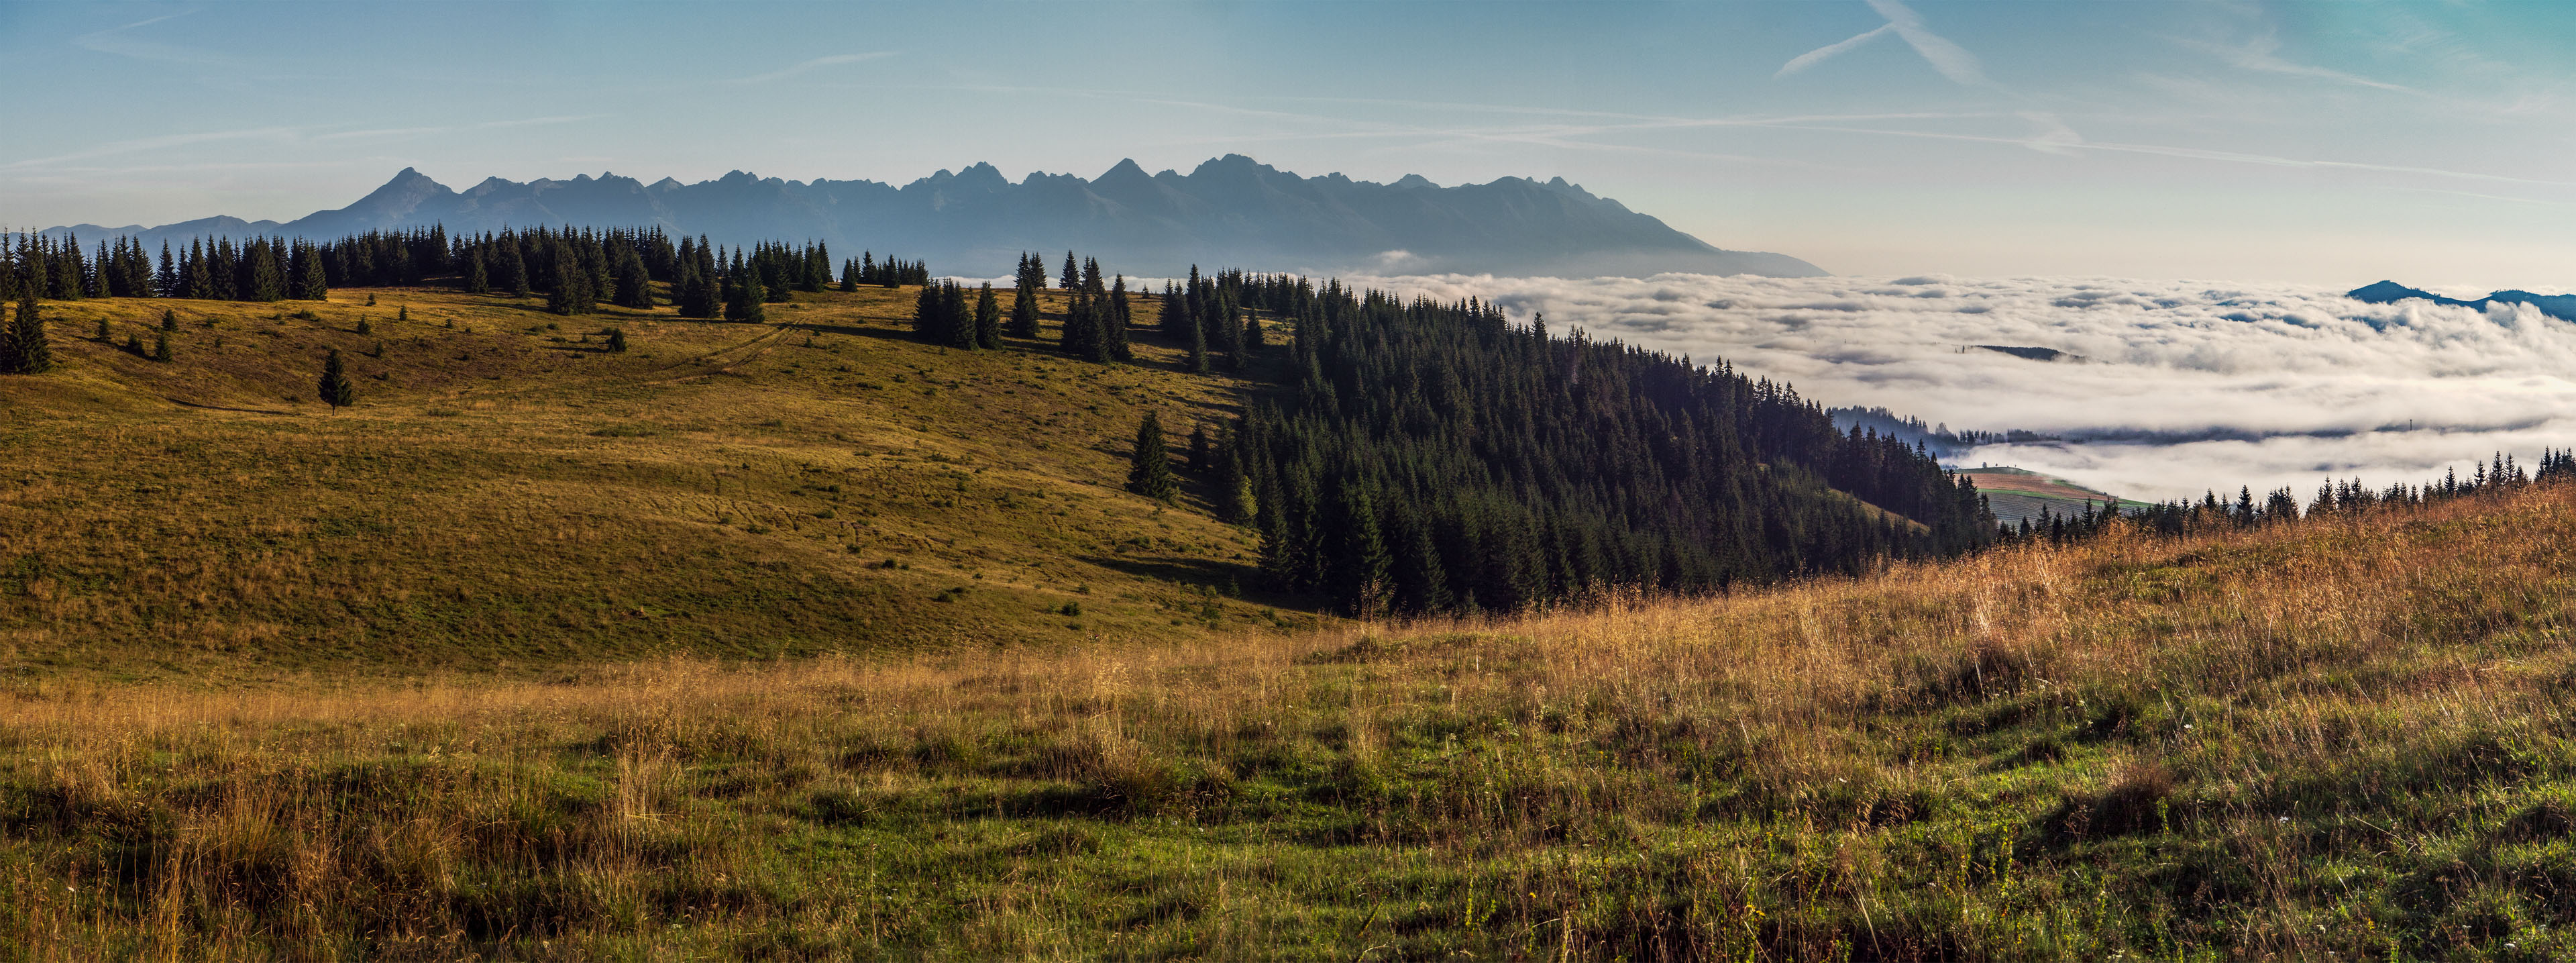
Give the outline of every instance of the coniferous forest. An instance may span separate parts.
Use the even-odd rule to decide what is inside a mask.
[[[1190,371],[1229,371],[1259,386],[1229,424],[1199,426],[1190,469],[1218,515],[1259,532],[1261,573],[1274,590],[1325,597],[1337,611],[1366,615],[1520,611],[1612,590],[1702,592],[1808,574],[1861,572],[1880,559],[1952,556],[1994,541],[2000,533],[1971,483],[1946,473],[1926,450],[1862,429],[1839,432],[1824,409],[1785,385],[1672,356],[1511,322],[1493,304],[1414,301],[1295,276],[1193,271],[1160,292],[1160,334],[1183,351]],[[1057,349],[1103,365],[1132,360],[1133,297],[1126,280],[1069,251],[1053,278],[1043,255],[1024,255],[1007,319],[993,290],[934,280],[926,263],[869,253],[837,263],[823,245],[768,242],[730,249],[652,229],[543,228],[454,237],[436,227],[325,241],[203,239],[155,256],[121,237],[86,255],[76,240],[21,236],[9,253],[0,296],[157,296],[259,301],[321,298],[331,287],[448,284],[472,293],[544,297],[553,314],[587,315],[602,301],[642,310],[665,296],[681,317],[761,322],[764,305],[831,288],[918,286],[915,331],[932,342],[970,351],[1037,334],[1038,290],[1064,291]]]
[[[1515,327],[1491,304],[1413,302],[1295,276],[1197,272],[1161,293],[1161,334],[1186,349],[1191,369],[1235,371],[1269,386],[1191,459],[1218,514],[1260,531],[1262,572],[1275,589],[1323,595],[1346,614],[1405,614],[1523,610],[1613,589],[1701,592],[1802,574],[1859,572],[1881,558],[1954,555],[1992,542],[2000,533],[1972,483],[1946,473],[1925,450],[1862,429],[1840,433],[1824,410],[1787,386],[1653,352],[1548,333],[1543,319]],[[1068,254],[1056,286],[1071,291],[1060,348],[1103,363],[1125,358],[1129,312],[1123,277],[1104,287],[1098,262]],[[917,317],[925,338],[970,348],[962,288],[925,288]],[[1043,259],[1023,256],[1019,304],[1047,280]]]

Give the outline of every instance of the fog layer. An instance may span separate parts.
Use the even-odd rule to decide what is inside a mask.
[[[1703,364],[1723,359],[1749,374],[1787,380],[1806,396],[1830,406],[1881,406],[1955,429],[2025,430],[2063,437],[2063,443],[1984,446],[1952,460],[2040,469],[2137,499],[2195,496],[2210,488],[2291,486],[2304,497],[2326,476],[2371,482],[2419,481],[2503,451],[2529,460],[2543,448],[2576,446],[2576,326],[2519,305],[2482,311],[2419,302],[2367,305],[2326,288],[2087,278],[1962,279],[1943,276],[1784,279],[1666,275],[1643,280],[1436,276],[1357,279],[1359,284],[1444,299],[1474,296],[1496,301],[1520,321],[1543,312],[1552,328],[1687,354]],[[2054,348],[2075,358],[2038,362],[1977,346]]]

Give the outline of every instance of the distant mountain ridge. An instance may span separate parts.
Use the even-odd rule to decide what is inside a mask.
[[[2576,295],[2545,295],[2513,289],[2495,291],[2483,298],[2472,301],[2449,298],[2399,284],[2390,279],[2349,291],[2346,296],[2368,303],[2391,303],[2408,299],[2423,299],[2439,305],[2468,307],[2483,310],[2491,303],[2511,303],[2530,304],[2545,314],[2563,320],[2576,321]]]
[[[493,177],[459,192],[409,168],[350,206],[282,223],[215,217],[152,228],[81,225],[46,230],[92,240],[118,234],[140,237],[150,246],[201,236],[279,235],[323,240],[367,231],[445,226],[451,232],[545,225],[654,226],[731,245],[771,239],[824,241],[853,255],[866,248],[926,259],[941,274],[1007,275],[1022,251],[1079,250],[1114,271],[1175,277],[1192,266],[1328,273],[1465,273],[1641,276],[1665,272],[1819,277],[1827,272],[1789,255],[1721,249],[1566,181],[1507,177],[1489,183],[1441,187],[1415,174],[1385,185],[1332,174],[1307,179],[1231,153],[1187,173],[1150,174],[1126,159],[1095,179],[1035,172],[1016,184],[985,162],[898,186],[867,180],[790,181],[738,172],[687,185],[667,177],[651,184],[612,174],[520,183]]]

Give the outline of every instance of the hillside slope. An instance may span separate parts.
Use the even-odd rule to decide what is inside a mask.
[[[2563,960],[2576,955],[2576,711],[2569,603],[2576,581],[2576,488],[2560,484],[2405,509],[2158,539],[2130,534],[1711,599],[1609,604],[1530,620],[1222,636],[1210,642],[732,668],[676,661],[526,683],[311,684],[290,691],[187,694],[152,688],[27,687],[1,705],[2,935],[34,957],[758,958],[2082,960],[2127,959]]]
[[[523,668],[674,652],[731,657],[1184,636],[1210,622],[1273,625],[1263,607],[1221,596],[1253,580],[1251,535],[1185,505],[1168,509],[1122,491],[1128,442],[1142,410],[1159,410],[1175,437],[1230,412],[1238,383],[1177,372],[1175,352],[1145,344],[1140,365],[1097,368],[1021,341],[999,352],[953,352],[920,343],[906,329],[915,291],[865,288],[771,305],[769,326],[677,321],[668,308],[555,318],[540,303],[411,288],[335,292],[329,304],[100,299],[45,304],[59,370],[39,377],[0,378],[0,662],[31,670],[222,674],[368,665],[390,672],[462,664]],[[323,354],[335,347],[347,358],[361,402],[335,414],[313,400]],[[164,307],[178,317],[168,364],[123,349],[129,337],[151,345]],[[631,351],[607,352],[604,331],[625,330]]]

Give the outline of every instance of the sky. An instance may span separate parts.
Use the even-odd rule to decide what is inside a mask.
[[[237,3],[158,5],[0,1],[0,220],[11,226],[158,224],[218,214],[282,220],[349,203],[408,165],[450,185],[604,172],[697,181],[737,169],[786,178],[910,179],[987,160],[1015,178],[1036,170],[1096,175],[1129,156],[1154,171],[1236,151],[1294,172],[1387,180],[1416,172],[1443,184],[1560,175],[1725,248],[1783,251],[1844,275],[2089,276],[2353,286],[2387,277],[2450,293],[2576,286],[2576,3],[1973,2],[1850,0],[1751,3],[1371,2],[1359,3]]]

